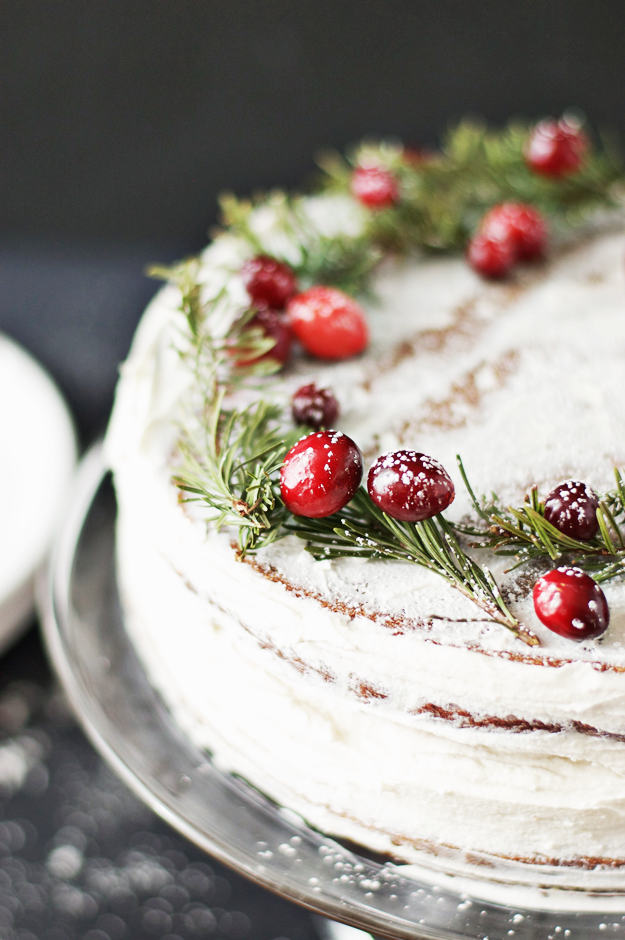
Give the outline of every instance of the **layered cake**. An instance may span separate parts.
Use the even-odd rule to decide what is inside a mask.
[[[445,225],[419,222],[416,212],[450,154],[419,159],[385,146],[356,155],[356,169],[343,189],[339,172],[324,193],[294,200],[275,194],[254,206],[230,206],[230,225],[200,257],[175,270],[144,316],[122,372],[105,448],[117,488],[119,584],[129,633],[155,687],[184,731],[215,760],[321,830],[399,859],[445,871],[522,882],[619,891],[625,889],[625,596],[620,478],[613,471],[625,465],[625,235],[614,213],[571,233],[570,206],[594,210],[609,187],[593,163],[572,165],[559,177],[528,165],[527,145],[518,144],[515,180],[500,187],[517,185],[552,231],[546,259],[531,264],[496,231],[479,228],[473,199],[464,199],[459,241],[478,231],[465,255],[427,252]],[[578,594],[558,586],[569,577],[596,588],[580,614]],[[557,609],[542,602],[535,588],[555,572]],[[309,462],[291,487],[287,470],[298,458]],[[335,471],[345,449],[354,448],[358,465],[344,463]],[[287,360],[285,328],[300,340]],[[489,190],[483,210],[499,201]],[[488,268],[503,257],[505,271]]]

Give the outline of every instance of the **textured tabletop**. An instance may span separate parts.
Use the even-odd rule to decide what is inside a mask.
[[[21,642],[3,658],[0,679],[0,936],[5,940],[185,940],[193,938],[268,940],[317,940],[309,914],[231,872],[176,833],[140,803],[103,763],[76,725],[63,696],[50,675],[37,632],[31,629]]]

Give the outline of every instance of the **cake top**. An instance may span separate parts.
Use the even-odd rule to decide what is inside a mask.
[[[229,202],[230,228],[197,260],[168,273],[176,282],[161,307],[175,327],[176,375],[155,410],[169,419],[166,469],[197,503],[193,511],[238,535],[241,555],[255,555],[254,565],[317,597],[409,626],[418,623],[435,642],[460,642],[521,656],[530,653],[519,640],[542,644],[535,654],[620,659],[624,595],[619,578],[610,579],[611,628],[601,647],[590,637],[579,648],[539,624],[527,586],[555,562],[591,568],[599,576],[616,573],[621,557],[618,495],[604,502],[608,529],[570,544],[545,522],[544,496],[571,477],[602,494],[615,487],[613,469],[625,464],[623,272],[624,238],[609,231],[615,219],[568,241],[561,235],[573,205],[579,214],[611,201],[616,172],[600,159],[586,159],[562,177],[538,175],[528,156],[527,131],[488,136],[463,128],[442,156],[418,157],[384,146],[359,151],[354,170],[336,169],[328,193],[296,200],[275,194],[254,207]],[[379,455],[398,450],[428,455],[441,463],[455,484],[455,499],[444,514],[416,522],[382,514],[364,489],[330,518],[292,514],[279,475],[286,451],[307,431],[292,426],[289,404],[296,389],[312,383],[330,389],[341,407],[338,427],[361,448],[367,470]],[[468,265],[464,259],[415,255],[415,250],[437,243],[450,248],[478,226],[470,219],[516,187],[557,221],[548,264],[516,265],[530,248],[509,245],[510,203],[471,239]],[[514,513],[497,517],[519,560],[533,562],[511,575],[503,570],[511,561],[493,553],[493,519],[509,505]],[[500,282],[481,281],[474,270],[484,273],[502,244],[515,265],[512,277]],[[305,348],[291,358],[279,378],[261,375],[284,363],[285,316],[275,310],[288,304],[288,324]],[[516,225],[520,205],[532,236],[544,240],[543,216],[516,202]],[[454,458],[461,453],[465,470],[482,502],[473,500]],[[458,153],[463,140],[474,146],[462,168]],[[358,303],[334,288],[359,288]],[[534,486],[539,491],[525,511],[523,500]],[[523,539],[513,533],[524,510]],[[487,176],[491,190],[474,195]],[[401,465],[405,486],[413,470]],[[401,261],[397,248],[414,249]],[[435,195],[443,207],[434,217]],[[176,307],[186,315],[176,323]]]

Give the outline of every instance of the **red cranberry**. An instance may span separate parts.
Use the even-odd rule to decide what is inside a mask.
[[[406,145],[402,151],[402,161],[407,165],[413,167],[420,167],[424,164],[430,162],[436,158],[436,153],[430,148],[418,145]]]
[[[245,287],[253,303],[259,307],[268,307],[278,309],[284,308],[297,289],[297,279],[289,266],[270,257],[261,255],[248,260],[242,266],[241,273]]]
[[[599,529],[597,514],[599,499],[595,492],[582,482],[570,480],[558,485],[546,498],[544,504],[544,513],[545,519],[563,534],[583,542],[592,539],[597,533]]]
[[[275,360],[284,366],[290,355],[292,340],[292,332],[284,314],[278,311],[267,309],[262,309],[246,324],[246,329],[261,329],[265,336],[274,340],[274,346],[264,354],[247,356],[243,354],[235,360],[238,367],[247,367],[262,361]]]
[[[509,202],[494,206],[484,217],[480,225],[480,232],[485,235],[505,241],[511,241],[515,251],[516,259],[530,261],[541,257],[545,251],[547,235],[546,224],[541,214],[531,206],[520,203]]]
[[[447,472],[437,460],[424,454],[409,450],[400,450],[380,456],[374,463],[369,471],[367,483],[368,492],[373,502],[391,517],[405,521],[414,522],[430,518],[446,509],[454,499],[455,491],[453,483]]]
[[[386,208],[395,204],[399,198],[399,193],[397,181],[393,173],[385,168],[375,165],[364,165],[356,168],[352,174],[351,185],[352,194],[364,205],[370,208],[379,209]]]
[[[363,311],[353,298],[337,289],[323,286],[316,286],[292,298],[288,305],[288,310],[293,331],[298,339],[307,351],[322,359],[342,359],[351,357],[363,351],[368,344],[368,328]]]
[[[313,383],[300,387],[293,396],[292,403],[292,413],[295,423],[309,426],[316,430],[333,426],[338,418],[339,410],[338,402],[330,389],[318,387]]]
[[[597,638],[606,632],[609,622],[609,609],[604,593],[598,584],[587,574],[577,567],[560,567],[547,573],[536,582],[533,591],[534,610],[541,622],[551,630],[561,636],[578,641]]]
[[[575,172],[580,168],[588,146],[587,138],[577,122],[563,118],[558,121],[544,120],[536,125],[530,135],[525,148],[525,157],[527,165],[536,173],[550,178],[562,178]]]
[[[360,484],[363,470],[361,453],[355,442],[341,432],[331,430],[308,435],[291,448],[285,457],[280,474],[281,495],[287,509],[293,514],[313,518],[329,516],[343,508],[354,496]]]
[[[485,233],[478,232],[470,241],[467,248],[467,257],[470,265],[481,276],[491,279],[500,279],[506,277],[513,267],[515,260],[515,249],[511,238],[493,237]]]

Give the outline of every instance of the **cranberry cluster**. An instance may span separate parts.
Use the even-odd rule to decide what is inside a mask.
[[[258,311],[249,323],[249,327],[260,328],[266,336],[274,340],[274,346],[264,355],[236,360],[238,365],[246,366],[263,359],[273,359],[284,365],[290,356],[292,341],[294,336],[308,352],[322,359],[341,359],[353,356],[363,351],[368,344],[368,328],[362,308],[350,296],[335,288],[318,286],[298,294],[298,284],[294,273],[288,265],[266,255],[259,255],[245,262],[241,270],[242,279],[251,301]]]
[[[340,432],[330,430],[307,435],[287,452],[281,471],[281,494],[286,507],[295,514],[315,518],[327,516],[342,509],[354,496],[361,481],[363,470],[362,456],[355,442]],[[410,450],[399,450],[379,457],[373,464],[367,477],[367,490],[372,501],[386,514],[398,520],[416,522],[430,518],[446,509],[452,502],[455,494],[453,482],[441,464],[432,457]]]
[[[259,356],[241,357],[237,359],[237,366],[246,367],[264,360],[274,360],[284,366],[291,354],[292,332],[284,311],[287,303],[297,290],[297,279],[289,266],[268,256],[261,255],[250,259],[243,264],[241,271],[242,279],[251,301],[257,310],[256,315],[248,322],[248,327],[259,329],[268,338],[274,340],[274,344],[268,352]]]
[[[363,462],[360,450],[351,438],[336,430],[327,430],[307,435],[288,451],[281,469],[280,482],[282,499],[288,510],[296,515],[312,518],[326,517],[344,508],[356,494],[363,475]],[[373,503],[391,518],[414,523],[431,518],[448,508],[455,496],[454,485],[448,473],[436,459],[422,453],[403,449],[380,456],[372,465],[367,478],[367,491]],[[540,577],[533,588],[534,609],[540,621],[552,631],[566,638],[578,641],[598,638],[604,634],[609,625],[609,608],[602,588],[587,574],[577,567],[561,566]],[[555,489],[544,502],[544,517],[560,532],[578,540],[592,539],[598,530],[596,514],[599,498],[586,485],[577,481],[567,481]],[[294,414],[321,393],[332,394],[310,384],[297,391],[293,402]],[[322,396],[319,414],[323,412]]]
[[[609,622],[609,609],[603,591],[593,579],[579,568],[563,566],[550,571],[537,581],[533,591],[533,598],[535,611],[541,622],[554,632],[569,639],[580,640],[597,638],[605,633]],[[556,487],[546,498],[543,505],[544,518],[563,535],[578,541],[587,541],[595,537],[599,529],[597,514],[599,499],[596,493],[582,481],[568,480]]]
[[[468,244],[467,255],[470,265],[482,276],[493,279],[503,278],[508,275],[517,261],[532,261],[543,256],[546,245],[546,225],[540,213],[531,206],[516,202],[508,202],[493,207],[483,218],[476,233]],[[562,118],[558,121],[548,120],[541,121],[534,127],[527,140],[524,152],[526,165],[534,173],[552,179],[563,179],[581,169],[587,150],[588,141],[579,124],[569,118]]]
[[[476,272],[487,278],[498,279],[508,275],[517,261],[533,261],[539,259],[545,252],[547,236],[546,224],[540,213],[529,205],[513,202],[507,202],[495,206],[485,214],[476,233],[470,241],[467,248],[468,261]]]

